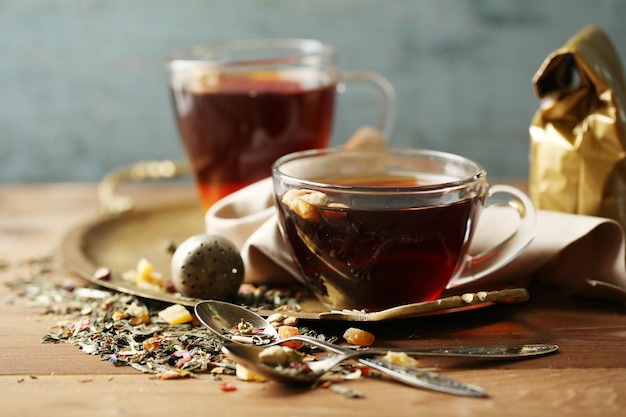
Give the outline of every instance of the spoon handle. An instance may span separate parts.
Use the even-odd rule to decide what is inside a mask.
[[[360,358],[358,361],[362,364],[377,370],[383,372],[397,380],[412,386],[429,389],[450,394],[471,397],[485,397],[487,395],[484,389],[480,387],[453,379],[434,372],[422,369],[395,364],[378,358]]]
[[[558,345],[552,344],[527,344],[523,345],[508,345],[474,346],[443,348],[392,349],[374,348],[362,350],[372,355],[383,355],[390,351],[396,351],[405,353],[412,356],[440,356],[463,357],[493,359],[517,359],[526,357],[539,356],[558,351]]]
[[[494,345],[441,348],[415,348],[411,349],[379,348],[369,348],[361,350],[355,350],[338,346],[306,335],[300,335],[286,338],[280,342],[292,340],[302,341],[318,347],[324,349],[337,353],[342,353],[346,351],[360,352],[361,356],[385,355],[388,351],[402,352],[412,356],[440,356],[463,357],[491,359],[518,359],[528,357],[539,356],[555,352],[559,350],[559,346],[555,344],[533,344],[511,345]]]
[[[457,395],[473,397],[482,397],[486,396],[486,392],[482,388],[453,379],[434,372],[413,367],[400,365],[376,358],[359,358],[357,362],[382,372],[399,381],[412,386],[429,389],[441,392]],[[328,343],[308,336],[301,335],[283,339],[282,341],[293,340],[298,340],[312,344],[338,354],[350,352],[355,352],[353,350]]]

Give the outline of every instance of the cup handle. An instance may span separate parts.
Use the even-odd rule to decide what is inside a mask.
[[[489,188],[485,208],[496,206],[502,206],[511,208],[516,211],[520,219],[518,227],[513,234],[498,244],[475,255],[469,255],[458,276],[450,281],[447,288],[454,288],[481,279],[506,265],[519,255],[531,242],[535,236],[536,230],[536,211],[529,197],[521,191],[513,187],[505,185],[494,185]]]
[[[392,132],[395,121],[396,105],[396,94],[394,89],[390,82],[382,76],[374,72],[366,71],[357,71],[353,72],[346,72],[341,74],[337,87],[338,91],[343,90],[347,81],[360,81],[375,86],[378,96],[378,116],[376,126],[384,135],[387,139],[391,137]]]

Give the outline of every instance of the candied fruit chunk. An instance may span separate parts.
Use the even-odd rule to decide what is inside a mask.
[[[351,327],[346,330],[343,335],[343,338],[350,344],[363,347],[370,346],[374,343],[375,339],[374,334],[358,328]]]
[[[290,326],[284,325],[278,327],[278,335],[280,339],[284,339],[289,337],[296,336],[300,335],[299,329],[294,326]],[[302,346],[302,342],[296,341],[288,341],[280,345],[294,349],[298,349]]]
[[[170,324],[181,324],[191,322],[193,319],[192,315],[189,312],[185,307],[179,304],[175,304],[159,312],[158,316],[165,321]]]
[[[293,189],[288,191],[283,195],[281,200],[284,205],[294,212],[301,218],[308,221],[315,222],[319,220],[319,215],[318,208],[326,205],[329,201],[327,195],[317,191],[301,189]]]
[[[382,359],[387,361],[393,363],[404,366],[417,367],[419,363],[416,359],[410,356],[404,352],[399,352],[389,351]]]
[[[272,346],[266,348],[259,353],[258,357],[259,361],[265,364],[273,366],[286,366],[293,363],[298,363],[303,361],[304,355],[294,349],[284,346]]]
[[[265,382],[265,378],[262,376],[254,373],[246,368],[237,362],[236,367],[236,375],[237,379],[244,381],[250,381]]]

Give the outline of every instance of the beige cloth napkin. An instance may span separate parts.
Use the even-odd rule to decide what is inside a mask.
[[[461,286],[451,292],[501,289],[512,285],[525,286],[533,279],[560,288],[567,293],[602,298],[626,300],[626,255],[624,232],[618,223],[609,219],[539,210],[537,216],[537,231],[535,239],[523,253],[502,269],[478,281]],[[299,274],[290,256],[280,233],[275,210],[271,178],[267,178],[229,195],[214,205],[206,214],[206,231],[229,238],[240,250],[246,267],[245,281],[257,283],[285,283],[298,281]],[[514,229],[515,220],[506,213],[491,208],[483,211],[472,247],[475,251],[488,245]]]

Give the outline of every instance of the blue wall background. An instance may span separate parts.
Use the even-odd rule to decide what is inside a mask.
[[[526,177],[528,170],[528,126],[538,104],[532,89],[532,77],[548,54],[587,24],[594,23],[604,29],[614,41],[622,58],[626,57],[626,0],[573,1],[569,0],[224,0],[1,0],[0,11],[0,182],[61,181],[96,181],[110,171],[140,160],[183,158],[168,95],[164,68],[165,58],[174,50],[211,40],[254,37],[304,37],[320,39],[335,44],[340,52],[340,67],[345,70],[369,69],[380,73],[390,80],[398,91],[398,114],[392,143],[398,146],[425,147],[465,154],[484,164],[492,177]],[[333,141],[340,144],[357,127],[373,118],[357,105],[355,95],[342,98]]]

